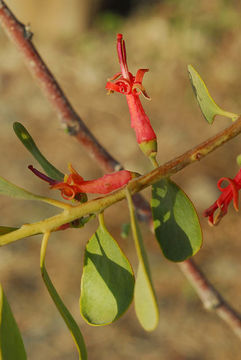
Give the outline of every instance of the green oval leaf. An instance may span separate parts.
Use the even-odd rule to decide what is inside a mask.
[[[130,215],[132,232],[138,257],[139,263],[136,279],[134,294],[135,311],[138,319],[140,323],[145,330],[150,331],[154,330],[158,324],[159,318],[159,312],[154,288],[152,282],[149,264],[142,237],[135,214],[132,199],[128,189],[126,189],[126,194]]]
[[[90,325],[103,325],[111,323],[119,318],[127,309],[132,302],[134,289],[134,275],[130,264],[117,243],[108,232],[104,225],[100,223],[100,225],[95,233],[88,242],[85,249],[84,266],[81,282],[80,310],[83,317]]]
[[[208,122],[208,123],[212,124],[216,115],[220,115],[225,116],[232,119],[232,121],[236,121],[239,116],[239,115],[229,112],[225,111],[218,106],[213,99],[210,94],[204,82],[199,74],[192,66],[193,65],[188,65],[188,71],[193,90],[203,115]]]
[[[151,203],[155,234],[163,253],[169,260],[177,262],[183,261],[192,256],[199,250],[202,244],[202,233],[198,217],[194,206],[190,200],[180,187],[169,179],[163,179],[152,186],[152,198]]]
[[[43,238],[41,247],[40,262],[41,273],[43,280],[50,295],[55,305],[66,324],[74,340],[79,356],[79,360],[87,360],[87,353],[85,344],[83,336],[76,322],[62,300],[52,282],[47,272],[45,265],[45,259],[46,249],[50,233],[46,233]]]
[[[0,359],[3,360],[17,359],[20,360],[26,360],[27,358],[24,346],[20,332],[9,305],[6,297],[3,291],[1,284],[0,285]]]
[[[27,130],[21,123],[17,122],[16,121],[13,125],[13,129],[14,129],[16,135],[26,148],[38,162],[44,170],[48,176],[54,179],[59,181],[63,181],[64,175],[64,174],[54,167],[43,155],[37,147],[36,144],[31,136]]]

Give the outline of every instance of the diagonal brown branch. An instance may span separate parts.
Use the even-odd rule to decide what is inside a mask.
[[[105,171],[110,172],[119,170],[123,168],[121,164],[115,159],[111,155],[98,141],[90,131],[76,112],[51,72],[39,54],[32,41],[32,34],[25,25],[20,22],[2,0],[0,0],[0,22],[4,30],[23,56],[25,62],[32,75],[55,110],[60,119],[63,126],[67,131],[73,137],[84,146],[89,155],[97,161],[98,165],[102,167]],[[138,209],[138,215],[148,221],[151,219],[147,203],[143,200],[139,194],[136,194],[134,201]]]
[[[49,69],[41,58],[37,50],[32,42],[32,37],[33,35],[24,24],[18,21],[14,15],[2,1],[0,1],[0,19],[2,26],[10,38],[14,43],[24,57],[26,63],[33,76],[37,81],[43,92],[56,111],[68,133],[73,136],[84,145],[89,154],[93,156],[103,168],[107,169],[107,171],[112,171],[117,167],[119,170],[120,165],[99,143],[83,122],[79,115],[75,111]]]
[[[121,168],[121,165],[106,151],[92,134],[75,111],[54,77],[40,56],[32,42],[32,33],[21,23],[16,18],[6,5],[4,1],[0,0],[0,21],[4,30],[23,56],[28,68],[48,99],[55,109],[62,122],[70,135],[76,138],[85,148],[89,153],[105,171],[112,171]],[[222,297],[214,287],[210,283],[196,265],[193,260],[187,260],[179,265],[181,269],[194,288],[203,303],[205,308],[212,310],[228,324],[236,334],[241,338],[241,317]],[[210,152],[210,139],[200,145],[200,147],[187,162],[183,161],[182,156],[165,164],[170,167],[170,174],[174,173],[196,160],[201,158]],[[141,196],[137,194],[135,196],[135,204],[139,212],[145,220],[150,221],[151,217],[149,206]],[[229,128],[232,128],[232,136],[222,136],[222,141],[219,143],[219,133],[216,137],[215,145],[211,151],[215,149],[241,132],[240,124],[236,123]]]

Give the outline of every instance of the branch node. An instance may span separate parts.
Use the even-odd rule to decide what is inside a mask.
[[[26,24],[28,25],[23,25],[23,35],[26,40],[31,41],[33,37],[34,34],[33,33],[30,28],[30,24]]]
[[[205,309],[211,311],[215,311],[220,307],[223,305],[223,300],[217,295],[219,294],[215,294],[211,293],[213,294],[209,294],[209,296],[205,299],[203,304]],[[214,292],[214,289],[213,290]]]

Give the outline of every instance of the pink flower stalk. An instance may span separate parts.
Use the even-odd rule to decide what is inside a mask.
[[[69,200],[80,197],[79,195],[88,193],[91,194],[107,194],[111,192],[120,188],[125,185],[134,177],[135,177],[135,173],[126,170],[122,170],[114,173],[104,175],[103,177],[94,180],[86,181],[82,178],[72,166],[73,165],[69,164],[70,175],[65,175],[64,181],[62,182],[54,180],[43,174],[36,169],[30,165],[29,168],[32,172],[43,180],[49,183],[52,189],[57,189],[61,191],[61,194],[64,199]]]
[[[204,211],[204,216],[207,217],[210,225],[217,225],[228,210],[229,203],[233,200],[233,205],[236,211],[240,210],[239,209],[239,194],[238,192],[241,188],[241,168],[234,179],[224,177],[220,179],[217,184],[218,188],[222,193],[218,199],[214,203],[214,204]],[[226,188],[221,187],[222,181],[226,181],[230,184],[225,187]],[[214,216],[215,211],[218,210],[216,215]]]
[[[141,93],[148,99],[150,99],[145,90],[142,84],[143,77],[146,72],[150,70],[146,69],[139,69],[134,77],[129,71],[127,64],[125,43],[122,34],[117,34],[117,50],[121,71],[113,76],[107,83],[106,86],[110,93],[115,91],[126,95],[128,105],[131,117],[131,127],[135,130],[137,141],[144,153],[148,156],[156,154],[157,150],[156,136],[149,119],[144,110],[139,97]]]

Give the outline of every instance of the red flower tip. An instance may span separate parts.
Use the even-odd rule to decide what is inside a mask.
[[[222,193],[218,199],[207,209],[203,212],[204,217],[208,217],[209,225],[217,225],[221,221],[222,217],[226,215],[230,203],[233,199],[233,205],[236,211],[240,210],[239,209],[239,194],[238,192],[241,188],[241,168],[234,179],[224,177],[220,179],[217,184],[218,188]],[[227,181],[229,183],[225,188],[221,187],[223,181]],[[216,209],[217,212],[215,216]]]

